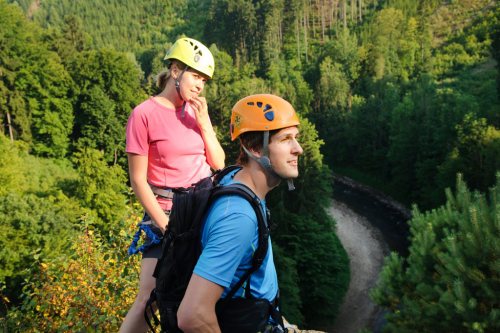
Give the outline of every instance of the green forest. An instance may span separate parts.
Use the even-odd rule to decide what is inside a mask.
[[[443,332],[494,332],[500,324],[499,273],[500,247],[500,216],[497,212],[500,168],[500,5],[491,0],[124,0],[16,0],[0,0],[0,143],[0,283],[2,295],[0,329],[11,332],[93,332],[116,331],[134,299],[140,259],[125,254],[142,211],[129,186],[125,142],[125,124],[134,107],[158,92],[153,77],[167,66],[163,58],[175,40],[186,35],[207,44],[215,57],[215,72],[204,91],[214,129],[226,153],[226,166],[235,162],[240,144],[231,141],[229,130],[231,107],[242,97],[258,93],[273,93],[291,102],[302,121],[300,141],[305,151],[299,161],[300,176],[294,192],[288,193],[285,183],[268,195],[267,202],[277,228],[272,237],[285,318],[302,328],[332,326],[349,284],[349,259],[335,232],[335,221],[321,208],[329,205],[333,186],[329,174],[334,171],[381,190],[412,209],[410,257],[402,258],[396,252],[387,258],[379,285],[371,294],[378,305],[391,310],[384,332]]]

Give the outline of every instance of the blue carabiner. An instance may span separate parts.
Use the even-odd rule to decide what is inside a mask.
[[[128,255],[132,255],[136,254],[140,252],[144,253],[144,251],[148,249],[151,245],[155,244],[159,244],[163,238],[158,237],[151,229],[149,225],[141,224],[138,231],[137,231],[131,244],[128,250]],[[148,244],[143,244],[141,247],[137,248],[138,242],[140,238],[142,230],[146,236],[153,240]],[[145,212],[142,222],[146,220],[147,215]]]

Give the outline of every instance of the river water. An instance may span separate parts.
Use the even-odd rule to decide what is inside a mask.
[[[408,248],[410,244],[408,237],[410,236],[409,227],[407,223],[409,215],[408,211],[404,212],[388,205],[395,202],[387,198],[377,199],[372,190],[367,187],[349,180],[348,185],[337,180],[333,187],[333,203],[328,212],[337,220],[338,235],[347,251],[351,261],[351,283],[338,317],[334,326],[325,330],[329,332],[342,333],[356,333],[360,329],[367,327],[377,333],[382,333],[382,327],[386,322],[384,318],[388,311],[378,308],[368,295],[370,289],[375,287],[383,264],[383,257],[394,251],[405,257],[409,254]]]
[[[408,249],[410,242],[408,238],[410,235],[407,219],[403,214],[392,208],[388,207],[368,194],[359,190],[347,186],[336,181],[333,187],[333,199],[343,203],[356,213],[366,218],[374,228],[379,229],[385,242],[388,244],[390,251],[395,251],[406,258],[409,254]]]

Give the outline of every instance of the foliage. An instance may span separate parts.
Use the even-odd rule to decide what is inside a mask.
[[[125,174],[122,168],[118,165],[109,168],[105,161],[101,153],[95,150],[85,148],[74,154],[74,160],[79,177],[76,185],[78,189],[76,196],[84,207],[88,207],[95,214],[97,224],[102,230],[107,230],[109,224],[104,222],[114,221],[124,214],[126,200],[123,194],[125,190],[124,184],[126,180]]]
[[[127,252],[135,227],[141,216],[131,209],[127,218],[111,224],[109,234],[104,237],[98,231],[90,229],[88,216],[83,217],[80,224],[81,230],[72,240],[71,253],[52,259],[37,260],[38,271],[28,270],[24,283],[22,304],[11,309],[6,317],[0,320],[0,328],[9,332],[90,332],[117,331],[123,319],[134,300],[137,292],[140,264],[140,256],[129,256]]]
[[[413,220],[409,221],[412,240],[409,256],[406,260],[395,253],[386,258],[386,264],[381,272],[382,277],[371,295],[378,305],[393,310],[386,317],[388,322],[383,332],[436,332],[498,332],[500,307],[497,295],[498,283],[498,260],[500,253],[498,233],[499,229],[498,218],[500,182],[500,173],[497,173],[497,184],[490,189],[489,200],[478,191],[471,192],[462,179],[462,175],[458,174],[456,195],[453,195],[450,189],[446,190],[447,200],[446,204],[432,211],[421,213],[415,205],[413,212]]]
[[[300,304],[290,303],[294,298],[287,300],[286,296],[298,292],[302,303],[301,312],[306,323],[314,326],[331,325],[338,314],[338,309],[348,288],[350,279],[349,262],[346,252],[335,233],[335,223],[324,209],[317,209],[329,205],[332,191],[328,168],[322,164],[322,156],[318,150],[323,143],[319,138],[313,124],[302,118],[300,129],[300,142],[305,152],[299,159],[300,177],[294,181],[297,190],[288,193],[288,185],[284,182],[276,189],[269,193],[267,201],[271,211],[273,221],[279,226],[277,230],[278,234],[272,238],[279,247],[283,249],[286,257],[293,258],[298,277],[298,288],[293,284],[287,284],[288,280],[280,281],[280,287],[283,291],[284,299],[288,308],[284,312],[285,317],[297,324],[302,324],[302,318],[296,316],[288,309],[299,308]]]
[[[179,36],[194,37],[209,45],[217,63],[214,78],[207,83],[205,91],[213,124],[227,157],[227,164],[234,163],[239,153],[237,141],[231,142],[228,130],[232,105],[244,95],[269,92],[289,100],[302,118],[302,141],[306,152],[300,160],[301,175],[295,192],[287,193],[284,183],[267,198],[275,221],[281,226],[277,236],[273,237],[279,277],[284,297],[283,311],[296,323],[327,324],[335,317],[348,281],[348,260],[335,233],[335,224],[320,207],[329,204],[331,186],[326,165],[381,185],[406,205],[416,201],[424,210],[446,202],[442,188],[454,186],[455,172],[461,172],[482,192],[493,184],[498,167],[500,115],[499,37],[500,6],[485,0],[416,0],[311,1],[285,0],[260,1],[238,0],[149,1],[139,0],[82,1],[50,0],[39,2],[0,0],[0,115],[4,135],[11,130],[15,148],[2,136],[0,152],[12,160],[10,164],[0,159],[0,201],[5,212],[5,251],[17,250],[21,257],[8,256],[8,273],[2,273],[10,290],[20,290],[9,274],[17,274],[30,264],[30,252],[41,248],[40,258],[55,258],[57,253],[69,255],[65,240],[73,232],[76,219],[86,212],[101,232],[103,243],[111,226],[125,211],[124,185],[127,166],[124,150],[125,126],[131,110],[150,95],[158,93],[152,77],[166,66],[163,56]],[[46,230],[57,220],[61,247],[56,248]],[[39,234],[24,236],[19,226],[30,225]]]
[[[99,51],[86,51],[79,53],[71,64],[71,74],[78,89],[75,100],[74,110],[75,114],[75,132],[73,138],[78,142],[77,146],[98,149],[103,153],[106,161],[115,164],[119,161],[122,166],[126,165],[124,141],[125,137],[125,128],[128,118],[134,107],[144,100],[146,96],[140,88],[140,73],[131,61],[124,54],[111,50],[104,49]]]
[[[26,154],[26,147],[21,145],[15,146],[4,136],[0,134],[0,232],[2,236],[0,240],[1,249],[0,254],[0,281],[7,284],[7,296],[13,300],[18,299],[19,284],[24,275],[23,270],[31,266],[34,251],[43,258],[54,258],[65,252],[69,248],[68,237],[75,234],[75,221],[83,211],[77,200],[72,196],[71,189],[76,180],[76,174],[72,167],[63,161],[51,160],[40,160]]]
[[[1,57],[0,70],[0,97],[3,118],[9,112],[13,125],[13,135],[29,143],[39,155],[54,157],[63,157],[69,149],[69,135],[71,134],[73,118],[71,103],[66,96],[70,93],[72,81],[70,76],[61,64],[57,55],[47,49],[40,41],[40,33],[33,24],[26,22],[19,8],[13,5],[7,5],[4,0],[0,2],[2,41],[0,48]]]
[[[42,2],[39,8],[34,14],[33,19],[43,27],[56,26],[62,26],[66,15],[78,16],[82,19],[84,30],[92,36],[92,45],[94,49],[113,48],[122,51],[137,50],[141,45],[150,46],[156,43],[164,43],[166,39],[164,33],[172,29],[177,24],[181,24],[181,20],[177,18],[173,11],[174,6],[183,6],[180,1],[163,2],[158,0],[152,1],[109,1],[105,2],[95,1],[80,2],[51,0]],[[165,22],[170,23],[165,26]]]

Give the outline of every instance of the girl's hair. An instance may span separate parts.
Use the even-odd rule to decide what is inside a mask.
[[[166,86],[167,82],[170,77],[170,70],[162,70],[161,72],[157,74],[155,78],[157,85],[157,86],[160,90],[164,90]],[[178,60],[175,59],[170,62],[170,68],[175,65],[181,72],[185,69],[187,65],[182,62]]]

